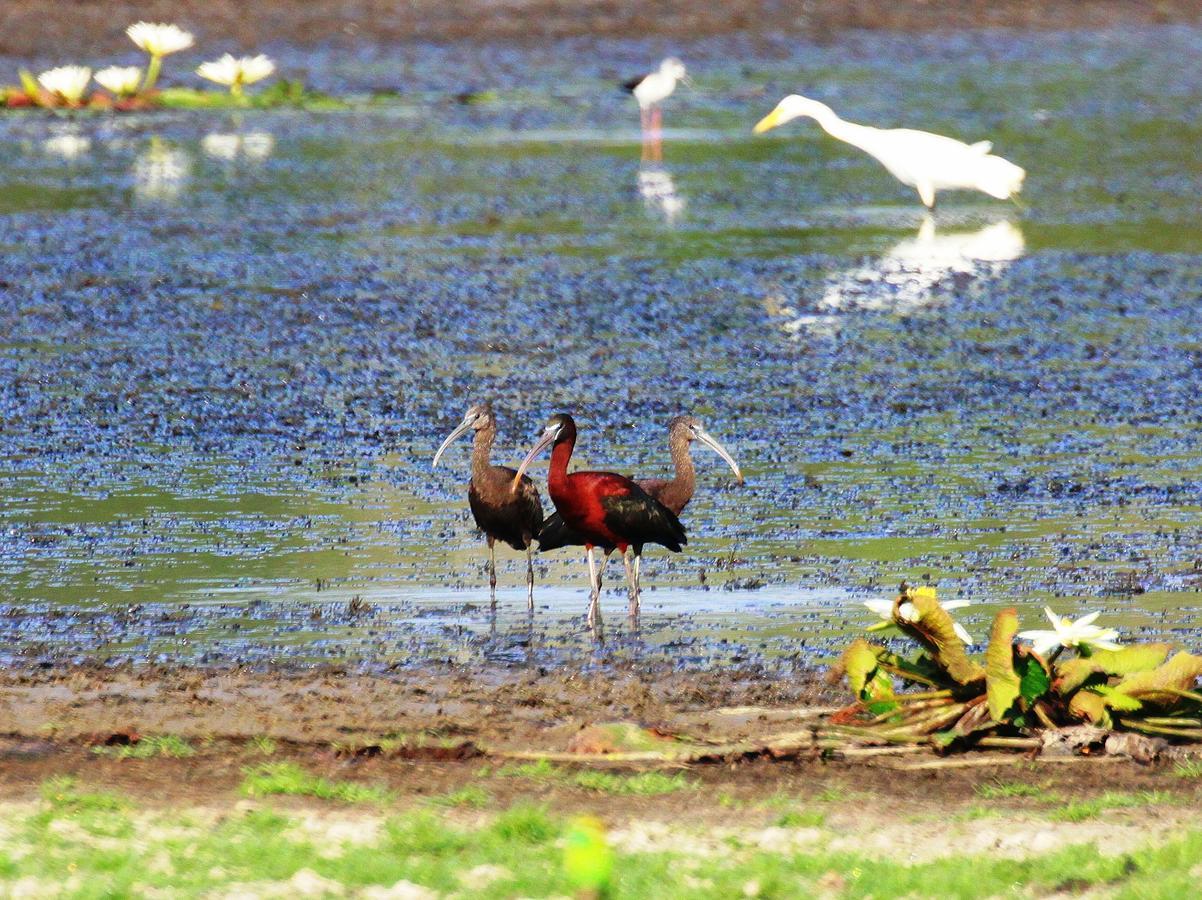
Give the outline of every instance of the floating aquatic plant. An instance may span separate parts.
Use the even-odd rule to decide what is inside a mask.
[[[867,630],[895,627],[918,643],[922,650],[911,659],[863,639],[855,640],[842,655],[841,670],[858,700],[836,718],[849,734],[897,743],[931,743],[937,746],[969,745],[989,736],[989,743],[1033,737],[1037,732],[1083,724],[1190,740],[1202,740],[1202,694],[1195,686],[1202,673],[1202,658],[1161,643],[1120,646],[1117,630],[1096,625],[1097,612],[1072,621],[1045,609],[1053,629],[1020,632],[1017,609],[1004,609],[995,616],[983,661],[968,655],[969,640],[946,611],[959,603],[940,604],[933,588],[904,587],[894,601],[870,601],[866,605],[883,620]],[[919,692],[899,692],[898,686],[919,685]]]
[[[219,60],[202,63],[196,70],[199,76],[218,84],[228,86],[231,95],[237,97],[242,95],[244,86],[258,82],[270,76],[275,70],[275,63],[264,55],[237,58],[226,52]]]
[[[92,77],[92,71],[89,67],[76,65],[65,65],[45,71],[37,76],[37,84],[48,94],[62,105],[73,106],[80,106]]]
[[[147,53],[150,58],[139,93],[147,93],[153,89],[160,74],[163,57],[191,47],[195,41],[193,35],[173,24],[159,23],[150,23],[142,21],[127,27],[126,32],[135,45]]]
[[[96,82],[118,98],[128,98],[138,94],[142,80],[142,69],[136,66],[110,66],[95,73],[94,78]]]

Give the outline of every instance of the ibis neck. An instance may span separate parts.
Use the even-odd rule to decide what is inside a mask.
[[[671,510],[678,511],[689,503],[695,490],[695,468],[691,457],[689,440],[683,436],[673,435],[670,439],[670,452],[675,471],[674,478],[665,486],[658,499]]]
[[[494,422],[475,432],[472,457],[472,477],[478,484],[482,484],[491,465],[490,459],[492,446],[495,440],[497,428]]]
[[[574,438],[558,440],[553,446],[548,474],[548,490],[553,496],[561,495],[567,491],[568,481],[568,474],[567,470],[574,448]]]

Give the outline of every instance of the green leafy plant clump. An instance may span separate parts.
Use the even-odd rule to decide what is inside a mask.
[[[522,777],[558,783],[599,793],[634,796],[657,796],[696,788],[698,784],[680,772],[669,774],[655,770],[633,774],[625,774],[596,770],[573,771],[557,767],[545,759],[537,762],[503,767],[496,774],[502,777]]]
[[[834,723],[848,735],[888,742],[929,743],[941,748],[976,745],[1038,749],[1038,732],[1085,724],[1109,730],[1126,730],[1186,741],[1202,740],[1202,694],[1195,686],[1202,673],[1202,658],[1163,643],[1119,645],[1116,631],[1093,625],[1097,613],[1072,621],[1045,610],[1053,628],[1020,632],[1017,609],[1004,609],[995,616],[983,660],[969,655],[967,636],[947,611],[959,604],[941,604],[933,587],[904,587],[894,602],[872,601],[867,605],[883,619],[869,631],[895,627],[921,647],[912,659],[860,638],[844,651],[840,666],[857,702],[837,715]],[[898,692],[894,683],[919,687],[918,691]]]
[[[383,804],[392,800],[392,793],[381,787],[346,781],[334,781],[310,774],[294,763],[281,762],[263,764],[245,770],[241,791],[245,796],[258,797],[274,795],[305,796],[354,804],[359,803],[372,803]]]
[[[129,743],[107,746],[95,746],[92,753],[117,759],[185,758],[195,755],[196,750],[187,740],[176,735],[150,735]]]

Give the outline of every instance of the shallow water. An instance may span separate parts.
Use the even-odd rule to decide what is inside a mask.
[[[704,448],[684,555],[649,550],[643,576],[671,613],[649,613],[643,643],[612,640],[606,653],[661,652],[687,665],[762,657],[796,662],[823,658],[862,619],[855,604],[919,578],[981,606],[963,619],[982,634],[990,609],[1019,602],[1031,628],[1047,602],[1066,612],[1104,607],[1131,634],[1170,634],[1195,645],[1202,579],[1197,397],[1202,383],[1201,71],[1179,63],[1202,53],[1202,32],[1180,28],[1087,35],[850,36],[832,48],[727,39],[680,49],[698,81],[667,109],[663,165],[640,165],[636,113],[611,81],[664,49],[634,42],[572,43],[541,50],[416,47],[344,57],[276,49],[288,72],[330,90],[402,89],[398,95],[348,112],[166,113],[115,118],[0,116],[0,572],[6,658],[350,659],[386,663],[521,657],[521,591],[505,594],[497,641],[488,640],[484,552],[466,511],[467,439],[432,473],[429,457],[471,401],[492,398],[502,422],[495,459],[513,465],[553,411],[570,410],[581,424],[580,463],[648,475],[668,470],[663,428],[674,413],[694,411],[737,457],[748,478],[742,489]],[[993,144],[1031,172],[1021,204],[947,194],[933,220],[874,163],[801,122],[756,139],[749,126],[785,93],[800,88],[860,122],[917,125]],[[560,551],[539,561],[541,636],[529,661],[592,652],[569,611],[585,576],[579,559]],[[521,585],[524,560],[502,550],[502,586]],[[674,615],[686,618],[697,647],[674,644]],[[368,620],[340,611],[357,594],[375,607]],[[830,612],[821,623],[803,612],[816,589]],[[248,626],[235,641],[226,633],[231,616]]]

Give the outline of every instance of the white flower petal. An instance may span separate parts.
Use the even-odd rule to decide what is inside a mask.
[[[1045,606],[1044,611],[1046,616],[1054,628],[1060,628],[1062,624],[1061,618],[1054,613],[1050,608]]]
[[[1074,627],[1081,627],[1091,625],[1100,615],[1102,611],[1096,611],[1076,620],[1073,624]]]
[[[125,67],[111,66],[95,73],[94,77],[97,83],[109,91],[120,96],[131,95],[137,92],[140,86],[142,78],[142,71],[140,67],[134,66]]]
[[[898,605],[897,613],[897,617],[908,622],[916,622],[920,620],[921,616],[915,605],[909,601],[904,601]]]
[[[871,599],[863,602],[864,606],[879,617],[892,622],[893,601],[884,599]]]
[[[174,24],[155,24],[142,21],[128,27],[125,32],[137,46],[152,56],[163,56],[191,47],[195,41],[191,33],[184,31]]]
[[[201,77],[219,84],[230,86],[254,83],[267,77],[275,71],[275,64],[266,56],[236,58],[227,52],[217,60],[205,62],[198,66],[196,72]]]
[[[80,101],[92,77],[92,72],[89,67],[74,65],[67,65],[48,70],[38,75],[37,79],[42,88],[48,92],[56,95],[67,101],[72,103]]]
[[[961,624],[957,622],[953,622],[953,627],[956,634],[965,644],[971,646],[974,642],[973,638]]]
[[[941,602],[941,605],[944,609],[949,611],[967,607],[971,605],[970,601],[963,599],[957,599],[944,602]]]

